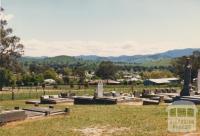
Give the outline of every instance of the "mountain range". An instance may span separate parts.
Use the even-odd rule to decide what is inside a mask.
[[[70,56],[66,56],[64,55],[52,57],[44,57],[46,56],[38,57],[28,57],[30,56],[22,57],[21,61],[22,60],[23,62],[30,61],[44,62],[47,63],[60,63],[64,64],[67,63],[69,64],[74,63],[87,61],[88,62],[93,62],[108,61],[126,63],[130,63],[139,64],[147,62],[153,62],[163,60],[168,60],[179,57],[192,55],[193,52],[198,50],[199,52],[200,50],[200,48],[196,49],[192,48],[189,48],[185,49],[177,49],[164,52],[155,54],[145,55],[138,55],[128,56],[124,55],[116,57],[112,56],[108,57],[105,57],[93,55]]]
[[[193,52],[197,50],[200,51],[200,47],[199,49],[188,48],[186,49],[177,49],[168,51],[161,53],[146,55],[138,55],[128,56],[124,55],[116,57],[111,56],[109,57],[104,57],[93,55],[83,56],[85,55],[77,56],[75,57],[83,60],[100,61],[106,61],[119,62],[136,63],[142,63],[148,61],[156,61],[164,59],[171,59],[179,57],[192,55]]]

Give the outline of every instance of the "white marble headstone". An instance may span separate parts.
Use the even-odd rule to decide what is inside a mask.
[[[99,82],[96,90],[97,91],[96,94],[97,92],[97,97],[103,97],[103,83],[101,82]]]
[[[198,91],[200,94],[200,70],[199,68],[198,72],[197,83]]]

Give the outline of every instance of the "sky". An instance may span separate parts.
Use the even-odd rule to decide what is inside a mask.
[[[8,21],[8,26],[13,28],[14,34],[20,37],[25,47],[25,56],[48,56],[67,55],[71,56],[86,55],[113,56],[147,54],[152,54],[174,49],[193,48],[200,48],[200,0],[2,0],[2,5],[5,10],[5,17]]]

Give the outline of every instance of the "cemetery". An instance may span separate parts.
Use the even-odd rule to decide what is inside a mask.
[[[164,104],[169,104],[175,101],[180,100],[185,100],[193,102],[196,104],[200,104],[200,95],[198,95],[198,91],[190,90],[192,89],[191,84],[191,63],[189,57],[185,65],[184,77],[185,77],[184,81],[183,90],[179,91],[173,88],[157,88],[153,90],[151,89],[144,89],[140,92],[135,91],[131,93],[122,93],[114,91],[108,92],[104,92],[104,90],[103,86],[104,82],[100,80],[98,82],[97,87],[93,93],[95,95],[91,96],[79,96],[74,93],[61,93],[58,95],[44,95],[40,97],[40,100],[26,100],[25,103],[28,104],[52,104],[65,103],[69,103],[77,105],[111,105],[132,103],[132,104],[139,102],[144,105],[159,105],[160,103]],[[178,80],[176,79],[172,79],[176,81]]]
[[[115,123],[114,120],[118,120],[120,126],[124,126],[126,131],[122,133],[131,133],[130,130],[135,132],[136,134],[147,133],[144,128],[142,132],[136,129],[140,123],[144,124],[150,121],[151,127],[158,127],[158,123],[161,130],[157,131],[152,131],[152,134],[157,135],[161,133],[168,134],[168,132],[163,128],[166,128],[165,110],[166,106],[170,105],[175,102],[178,102],[179,100],[183,100],[191,102],[197,105],[196,113],[199,108],[200,101],[199,88],[195,90],[192,88],[190,76],[191,72],[191,63],[189,58],[185,65],[184,73],[185,77],[184,82],[182,89],[174,87],[160,87],[156,86],[152,88],[148,86],[144,88],[140,88],[140,91],[133,90],[128,92],[123,92],[119,90],[111,88],[109,90],[104,86],[103,82],[99,81],[95,88],[91,89],[90,95],[82,93],[82,96],[81,94],[69,91],[70,92],[57,92],[57,94],[41,94],[40,99],[12,100],[2,101],[1,105],[6,106],[1,108],[0,113],[0,122],[1,126],[0,130],[0,134],[6,134],[7,132],[1,131],[8,126],[8,127],[12,124],[27,124],[24,126],[28,131],[29,129],[26,121],[38,124],[42,122],[37,119],[41,119],[53,130],[52,126],[56,127],[56,123],[55,118],[58,122],[59,126],[61,130],[58,130],[61,135],[65,135],[62,129],[70,128],[69,135],[74,135],[83,131],[77,132],[71,127],[79,125],[79,120],[89,127],[84,129],[91,129],[96,131],[102,128],[105,134],[107,130],[104,126],[91,128],[88,123],[91,122],[95,124],[99,124],[96,122],[110,123]],[[50,132],[56,134],[49,129],[44,129],[41,131],[45,133]],[[197,81],[197,87],[199,87],[199,75]],[[122,122],[127,119],[130,120],[123,124]],[[30,125],[35,129],[39,129],[38,127]],[[40,134],[40,130],[37,130],[36,134]],[[159,118],[157,118],[157,112],[159,112]],[[106,114],[101,114],[103,110]],[[15,129],[12,133],[17,133]],[[137,118],[132,119],[133,115]],[[66,125],[64,126],[59,124],[61,123]],[[22,130],[18,134],[22,134]],[[84,119],[90,119],[88,121]],[[153,118],[154,122],[151,122]],[[70,126],[67,124],[71,124],[72,126]],[[13,125],[17,128],[18,126]],[[53,125],[49,125],[50,124],[55,124]],[[134,125],[130,125],[133,123]]]
[[[171,103],[178,100],[185,100],[193,102],[196,104],[200,104],[200,95],[194,95],[198,93],[199,92],[192,92],[191,83],[191,67],[190,61],[189,57],[185,65],[185,74],[184,85],[182,90],[180,93],[176,90],[172,88],[163,89],[147,90],[143,90],[141,94],[137,92],[135,92],[132,94],[128,94],[127,96],[123,96],[123,92],[122,94],[114,92],[111,92],[109,97],[109,93],[106,93],[106,97],[104,94],[103,89],[103,83],[99,83],[95,93],[93,97],[92,96],[88,97],[82,96],[84,97],[75,97],[74,100],[74,104],[114,104],[126,102],[134,102],[135,98],[140,99],[143,103],[143,105],[157,105],[162,102],[165,103]]]
[[[200,32],[200,0],[102,0],[0,0],[0,136],[194,136],[200,136],[200,42],[199,38]]]

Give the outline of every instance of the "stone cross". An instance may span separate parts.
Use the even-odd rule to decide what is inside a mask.
[[[97,97],[103,97],[103,82],[99,82],[96,90]]]
[[[191,72],[192,68],[190,58],[187,58],[186,65],[185,63],[184,77],[184,84],[183,89],[180,94],[180,96],[190,96],[191,81]]]

